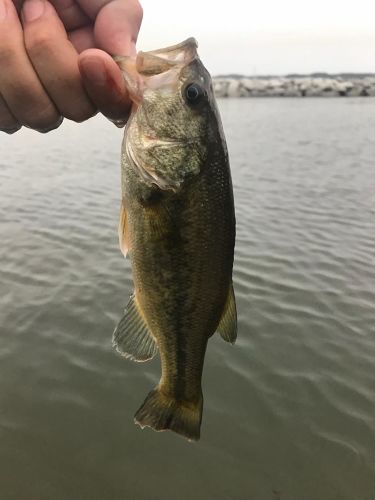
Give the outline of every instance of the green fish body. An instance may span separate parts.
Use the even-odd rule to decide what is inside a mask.
[[[235,236],[235,218],[231,178],[226,144],[213,93],[210,76],[197,56],[195,40],[191,39],[176,46],[147,53],[139,53],[133,71],[128,67],[127,77],[139,94],[139,101],[132,113],[125,132],[122,157],[122,208],[119,231],[122,250],[130,253],[135,291],[114,334],[114,345],[121,354],[139,361],[151,359],[159,349],[162,374],[158,387],[152,390],[134,417],[137,424],[159,430],[170,429],[190,439],[199,440],[203,401],[201,383],[204,358],[208,340],[217,330],[227,342],[235,343],[237,327],[236,310],[232,282],[232,273]]]

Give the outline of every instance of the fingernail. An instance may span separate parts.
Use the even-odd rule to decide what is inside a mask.
[[[26,22],[31,22],[37,19],[42,16],[45,10],[46,3],[45,0],[26,0],[23,7],[22,14],[23,20]]]
[[[107,76],[105,66],[101,61],[90,58],[86,58],[81,60],[80,65],[86,79],[95,84],[102,85],[106,84],[107,80]]]
[[[4,0],[0,0],[0,21],[5,20],[7,16],[7,6],[5,1]]]

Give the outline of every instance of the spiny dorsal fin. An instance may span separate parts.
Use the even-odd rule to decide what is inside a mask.
[[[126,210],[124,206],[124,203],[122,202],[120,210],[120,215],[118,231],[120,248],[124,256],[125,257],[126,257],[129,250],[129,243],[128,228],[127,215]]]
[[[152,359],[157,352],[157,346],[154,338],[150,332],[142,313],[138,305],[135,295],[132,295],[125,310],[125,314],[120,321],[113,334],[113,347],[123,356],[139,362],[143,362]]]
[[[220,322],[217,331],[225,341],[234,344],[236,340],[237,336],[237,316],[235,298],[233,287],[233,285],[231,282],[229,289],[229,291],[227,299]]]

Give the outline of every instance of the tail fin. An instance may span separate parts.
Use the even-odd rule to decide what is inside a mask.
[[[141,426],[141,428],[148,426],[157,431],[161,431],[169,429],[183,436],[189,440],[199,440],[202,415],[203,399],[202,395],[197,403],[176,400],[160,391],[159,387],[157,387],[149,393],[144,402],[135,415],[135,423]]]

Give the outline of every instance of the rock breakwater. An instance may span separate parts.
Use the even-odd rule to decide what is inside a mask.
[[[357,96],[375,96],[375,75],[370,76],[353,76],[349,77],[339,76],[297,76],[275,77],[263,77],[259,78],[253,77],[218,77],[214,78],[214,88],[215,92],[218,97],[324,97]]]

